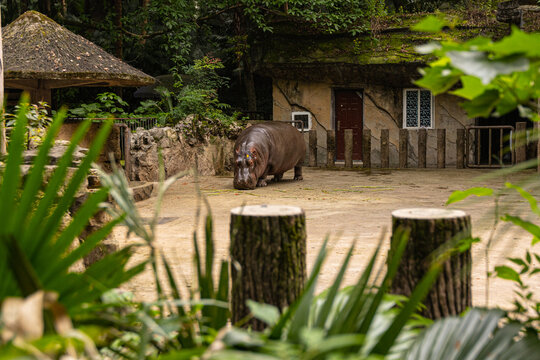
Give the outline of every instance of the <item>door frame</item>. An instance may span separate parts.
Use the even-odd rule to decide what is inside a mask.
[[[338,91],[356,91],[359,95],[361,99],[362,107],[362,130],[364,129],[365,121],[364,123],[365,115],[365,89],[361,87],[355,86],[348,87],[346,86],[336,86],[331,88],[331,125],[335,135],[336,143],[336,148],[334,156],[334,161],[344,161],[342,160],[337,160],[337,141],[338,143],[336,120],[336,98],[335,93]],[[363,159],[363,147],[360,151]]]

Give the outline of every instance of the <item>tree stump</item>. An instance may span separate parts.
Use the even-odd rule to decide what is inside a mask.
[[[396,210],[392,214],[392,230],[391,251],[396,245],[396,236],[399,232],[398,229],[410,229],[409,239],[391,288],[392,293],[409,296],[429,268],[433,253],[444,245],[451,246],[453,242],[471,237],[471,229],[470,216],[464,212],[457,210],[416,208]],[[423,312],[424,316],[434,319],[459,314],[472,305],[471,286],[471,254],[470,249],[462,253],[453,255],[444,263],[442,271],[437,280],[424,301],[426,308]]]
[[[231,300],[233,324],[247,316],[250,312],[246,304],[248,299],[258,302],[270,304],[282,309],[292,304],[302,291],[306,277],[306,234],[305,215],[302,209],[298,207],[271,205],[256,205],[235,208],[231,210],[230,235],[231,239],[230,251],[232,260],[232,293]],[[264,329],[265,324],[252,318],[246,325],[258,330]]]

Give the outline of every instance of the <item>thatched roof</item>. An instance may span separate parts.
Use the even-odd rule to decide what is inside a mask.
[[[150,76],[134,68],[108,53],[101,48],[84,38],[71,32],[44,15],[35,11],[27,11],[13,22],[2,29],[3,39],[4,66],[6,87],[26,89],[47,89],[74,86],[140,86],[152,84],[155,80]]]

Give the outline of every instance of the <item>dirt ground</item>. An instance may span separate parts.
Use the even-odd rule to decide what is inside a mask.
[[[230,209],[241,205],[266,204],[295,205],[304,209],[307,223],[308,272],[326,235],[330,236],[331,249],[318,283],[318,292],[329,287],[336,275],[343,257],[353,242],[357,241],[354,255],[345,278],[346,285],[354,283],[367,263],[381,236],[385,236],[379,258],[382,263],[388,249],[391,226],[391,212],[396,209],[415,207],[443,207],[449,195],[455,190],[463,190],[475,186],[487,186],[500,189],[506,180],[517,184],[527,182],[531,185],[538,182],[538,175],[531,171],[513,175],[504,179],[500,176],[478,182],[478,177],[493,174],[489,170],[419,169],[380,171],[366,171],[361,169],[348,171],[304,168],[304,181],[292,182],[292,171],[285,174],[284,181],[250,191],[235,190],[232,185],[232,177],[199,177],[199,187],[208,200],[213,214],[216,252],[217,258],[228,258]],[[506,257],[521,257],[530,246],[531,236],[514,226],[498,225],[489,249],[488,264],[486,265],[486,246],[494,225],[494,201],[490,198],[475,198],[449,206],[466,211],[472,217],[473,235],[481,238],[483,242],[473,245],[473,303],[477,306],[497,306],[508,307],[513,297],[513,285],[508,281],[491,278],[487,287],[486,266],[491,270],[497,265],[508,264]],[[157,229],[157,245],[173,265],[179,283],[190,285],[192,281],[193,232],[195,228],[196,210],[199,204],[194,177],[178,179],[165,195]],[[527,203],[513,191],[501,197],[500,213],[521,214],[538,224],[538,218],[534,219]],[[150,300],[155,298],[155,286],[151,272],[147,271],[130,282],[126,287],[135,293],[136,298]],[[153,215],[155,197],[137,203],[142,217],[149,218]],[[118,243],[124,245],[139,241],[133,237],[126,239],[126,227],[116,227],[115,236]],[[147,256],[149,250],[140,248],[134,258],[137,262]],[[540,285],[537,281],[532,288],[540,294]],[[202,244],[203,234],[199,229],[199,239]],[[490,289],[486,299],[486,287]],[[538,188],[533,194],[540,195]]]

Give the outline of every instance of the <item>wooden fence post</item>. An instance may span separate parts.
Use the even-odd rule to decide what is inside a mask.
[[[363,168],[371,168],[371,130],[369,129],[363,129],[362,153]]]
[[[426,159],[427,151],[427,129],[423,128],[418,130],[418,168],[426,168],[427,163]]]
[[[410,231],[409,239],[398,270],[391,287],[393,293],[409,296],[428,270],[432,256],[442,250],[448,250],[454,247],[458,241],[471,237],[471,227],[470,216],[459,210],[415,208],[417,209],[403,209],[392,212],[392,227],[391,252],[401,237],[402,231]],[[441,273],[424,301],[426,308],[423,315],[432,319],[450,316],[458,315],[472,305],[471,284],[471,254],[470,250],[453,255],[443,264]]]
[[[352,168],[353,166],[353,160],[352,156],[353,152],[353,130],[351,129],[345,129],[344,132],[344,144],[345,150],[344,154],[345,160],[345,167],[348,168]]]
[[[327,146],[327,167],[334,167],[335,165],[335,134],[334,130],[327,130],[327,138],[326,136],[327,143],[326,148]]]
[[[381,145],[380,143],[381,168],[389,168],[389,129],[381,129],[381,135],[380,139]]]
[[[464,164],[465,160],[465,129],[457,129],[456,132],[456,168],[461,169],[462,169],[466,166]]]
[[[516,156],[516,164],[519,163],[524,162],[526,159],[526,122],[516,122],[515,142]]]
[[[317,165],[317,131],[315,130],[309,130],[309,166],[312,167],[316,167]]]
[[[446,152],[446,129],[437,129],[437,167],[440,168],[445,168]]]
[[[407,168],[408,154],[408,130],[406,129],[400,129],[399,132],[399,168]]]
[[[232,282],[231,307],[233,324],[242,319],[250,313],[246,303],[249,299],[259,302],[273,305],[282,310],[294,302],[303,289],[306,278],[306,227],[304,211],[298,207],[278,205],[253,205],[231,209],[230,236],[231,241],[230,250],[232,264],[231,268]],[[253,318],[245,326],[250,326],[255,330],[261,330],[265,327],[264,323]]]

